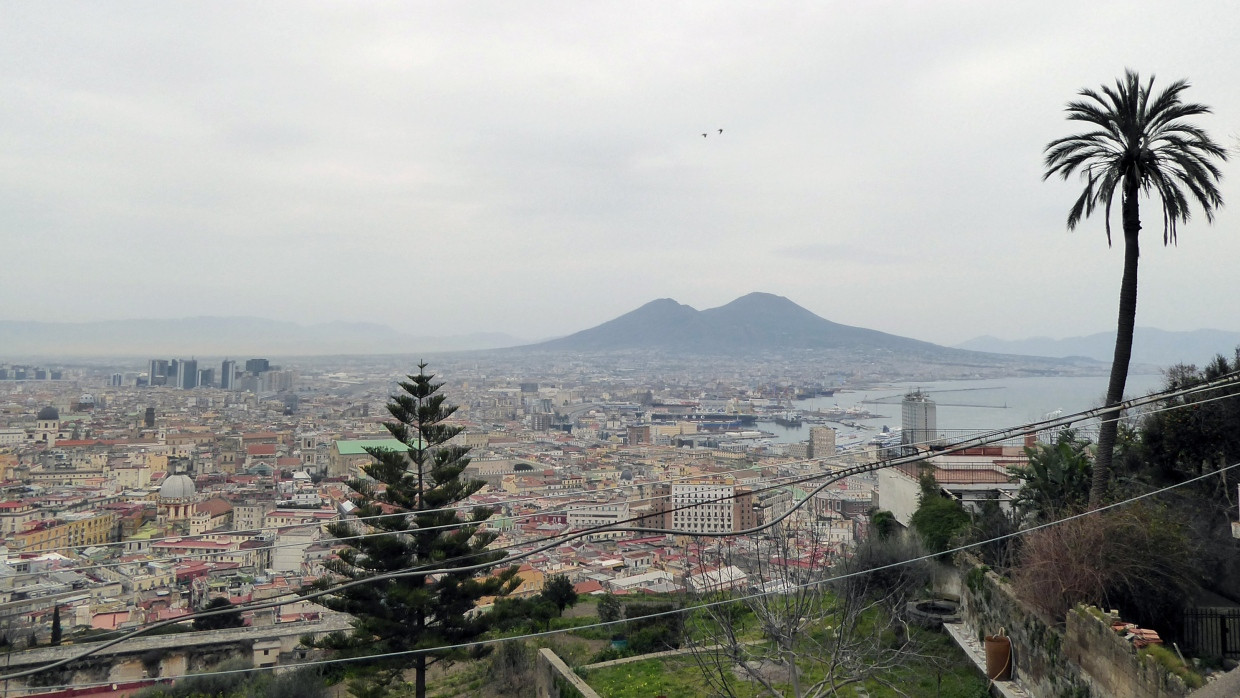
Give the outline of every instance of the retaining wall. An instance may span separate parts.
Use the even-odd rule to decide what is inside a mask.
[[[980,641],[984,635],[994,635],[1003,627],[1011,640],[1013,656],[1013,677],[1033,698],[1182,698],[1190,692],[1179,678],[1166,672],[1157,662],[1143,660],[1131,644],[1111,629],[1109,622],[1080,609],[1069,612],[1066,624],[1058,626],[1018,599],[1004,580],[969,556],[961,555],[959,564],[961,617],[969,632]]]
[[[582,678],[578,676],[549,648],[540,648],[536,660],[536,695],[540,698],[601,698]]]

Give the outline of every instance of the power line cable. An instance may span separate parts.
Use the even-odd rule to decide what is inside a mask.
[[[1238,462],[1211,472],[1091,510],[980,541],[961,545],[938,553],[932,553],[871,568],[844,573],[822,579],[791,586],[785,589],[761,592],[644,615],[642,619],[684,614],[698,610],[742,602],[768,596],[784,594],[790,591],[823,585],[941,557],[1028,534],[1040,530],[1104,512],[1221,474],[1240,466]],[[504,642],[536,638],[627,623],[636,619],[620,619],[613,621],[601,621],[597,623],[499,638],[491,638],[462,643],[364,656],[318,660],[280,667],[286,669],[384,659],[433,652],[477,647]],[[176,677],[156,678],[156,682],[181,680],[194,677],[246,673],[278,668],[271,666],[197,673]],[[95,684],[80,684],[42,688],[59,688],[105,686],[117,682],[104,682]],[[0,680],[23,677],[31,672],[23,672],[0,676]],[[34,671],[53,668],[57,665],[47,665]]]
[[[529,503],[551,499],[568,499],[585,497],[602,492],[625,490],[636,485],[617,485],[581,493],[547,494],[533,495],[495,502],[476,504],[462,504],[426,510],[420,513],[436,513],[452,511],[468,511],[478,507],[502,508],[521,503]],[[1240,381],[1240,371],[1225,374],[1204,384],[1170,391],[1162,391],[1121,403],[1117,407],[1121,410],[1130,408],[1125,405],[1138,406],[1165,399],[1216,389],[1220,386]],[[37,551],[43,553],[71,551],[82,549],[130,545],[134,541],[110,541],[93,544],[82,544],[56,547]],[[814,463],[840,459],[846,453],[820,458],[787,461],[773,465],[794,465],[802,463]],[[410,515],[407,511],[361,517],[354,517],[351,521],[376,520]],[[197,536],[176,535],[145,539],[146,543],[186,540]],[[307,522],[277,527],[284,530],[322,526],[324,522]],[[757,466],[747,467],[713,473],[719,475],[752,472]],[[686,475],[660,481],[660,484],[700,478],[702,475]],[[1107,410],[1107,408],[1096,408],[1063,417],[1045,420],[1050,421]],[[567,510],[550,510],[527,515],[519,515],[515,518],[530,518]],[[929,445],[938,440],[931,439],[926,441],[902,445],[908,446]],[[241,534],[245,532],[221,532],[217,535]],[[1224,399],[1236,396],[1224,395],[1212,399]],[[648,501],[649,498],[639,498],[631,502]],[[984,430],[975,436],[991,433]],[[1193,404],[1202,404],[1208,401],[1200,401]],[[324,510],[305,510],[310,511],[328,511]]]
[[[988,443],[1036,433],[1047,428],[1054,428],[1114,411],[1118,406],[1112,405],[1061,417],[996,431],[986,436],[967,439],[934,452],[883,460],[830,473],[822,473],[806,476],[795,482],[808,482],[830,475],[836,475],[817,487],[785,512],[768,523],[750,529],[728,532],[696,532],[671,529],[624,527],[609,524],[545,538],[553,542],[496,561],[448,568],[428,569],[424,566],[408,570],[400,570],[342,583],[283,601],[269,601],[214,611],[205,611],[159,622],[134,630],[79,655],[38,668],[10,675],[14,678],[50,669],[93,654],[154,629],[188,620],[244,610],[261,610],[326,596],[356,586],[394,579],[448,573],[475,572],[511,563],[534,555],[573,540],[601,531],[708,537],[733,537],[757,533],[770,528],[787,518],[829,485],[850,476],[921,461],[937,455],[945,455]],[[1118,408],[1125,409],[1163,399],[1156,395],[1119,403]],[[495,552],[489,550],[436,562],[439,564],[473,558]],[[673,510],[693,508],[714,500],[695,502]],[[625,523],[643,520],[645,516],[628,519]],[[718,500],[735,499],[735,494]]]
[[[400,570],[342,583],[283,601],[272,601],[192,614],[155,623],[129,632],[77,656],[12,676],[17,677],[52,668],[85,657],[151,630],[188,620],[244,610],[261,610],[321,597],[355,586],[400,578],[448,573],[475,572],[503,565],[526,558],[565,543],[600,531],[707,537],[733,537],[757,533],[772,527],[788,517],[829,485],[843,478],[880,469],[917,462],[939,455],[946,455],[989,443],[1037,433],[1043,429],[1067,426],[1074,422],[1157,401],[1168,396],[1157,394],[1062,417],[1044,420],[968,439],[934,452],[877,461],[835,472],[835,477],[821,484],[781,515],[766,524],[749,529],[727,532],[698,532],[669,529],[626,527],[608,524],[544,538],[553,542],[496,561],[450,568],[428,569],[424,566],[408,570]],[[669,511],[694,508],[710,502],[734,499],[736,494],[712,500],[698,501]],[[495,551],[487,550],[436,562],[440,564],[487,555]],[[812,481],[833,473],[820,473],[799,478],[795,483]],[[1198,387],[1175,392],[1185,394],[1206,389]],[[630,518],[622,523],[641,521],[645,516]],[[1233,378],[1219,383],[1235,382]]]
[[[1212,381],[1188,388],[1151,394],[1143,398],[1128,401],[1135,406],[1195,393],[1217,390],[1219,386],[1231,382],[1233,377],[1240,375],[1239,371],[1219,377]],[[113,563],[101,563],[93,565],[74,568],[68,571],[79,572],[96,569],[148,564],[154,561],[126,561]],[[1236,396],[1229,394],[1201,400],[1163,407],[1146,413],[1156,413],[1168,410],[1196,406],[1217,400],[1226,399]],[[217,557],[227,553],[236,553],[240,551],[189,553],[176,556],[175,561],[180,562],[190,559]],[[328,541],[330,543],[350,539],[358,539],[385,535],[411,532],[420,529],[406,529],[402,531],[379,532],[354,536]],[[303,546],[302,542],[293,544],[276,545],[263,548],[263,550],[270,550]],[[43,576],[47,572],[32,572],[28,573],[17,573],[12,577],[34,577]],[[557,513],[557,510],[539,512],[517,518],[532,518],[545,515],[549,513]],[[794,465],[800,463],[818,462],[823,459],[808,459],[810,460],[786,462],[780,465]],[[660,498],[659,496],[632,499],[625,503],[633,503],[647,501]],[[433,528],[458,528],[465,525],[470,525],[467,521]],[[721,472],[713,475],[720,475],[731,472],[752,472],[752,468]],[[516,547],[520,548],[538,542],[537,540],[518,543]],[[1043,421],[1060,421],[1073,418],[1074,414],[1054,420]],[[695,475],[678,479],[696,479],[703,476]],[[711,503],[715,500],[699,501],[698,505]],[[764,488],[754,492],[759,493],[774,488]],[[627,521],[640,521],[642,517],[636,517]],[[766,481],[773,482],[780,478]],[[1104,410],[1104,407],[1094,411]],[[432,530],[430,528],[420,530]],[[410,514],[400,514],[406,516]],[[317,523],[313,525],[323,525]],[[789,484],[798,484],[794,482]]]

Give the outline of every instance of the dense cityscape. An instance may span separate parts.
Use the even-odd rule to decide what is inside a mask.
[[[350,480],[362,477],[370,447],[400,448],[383,426],[398,362],[377,357],[330,365],[324,360],[276,365],[263,358],[213,361],[151,359],[145,368],[8,365],[0,370],[0,459],[6,491],[0,518],[6,553],[2,574],[5,634],[17,646],[47,645],[54,612],[66,639],[188,616],[218,598],[239,605],[288,595],[326,573],[322,563],[344,545],[327,533],[328,523],[350,521]],[[487,484],[466,503],[495,507],[487,528],[500,534],[493,546],[515,553],[534,540],[618,524],[696,533],[745,531],[779,517],[808,496],[796,516],[822,523],[820,557],[838,557],[866,535],[867,515],[882,490],[886,505],[905,525],[917,504],[917,468],[850,477],[809,496],[814,485],[770,485],[870,461],[902,444],[932,444],[937,436],[934,402],[919,392],[905,397],[904,427],[845,446],[836,443],[836,427],[857,426],[868,415],[855,409],[805,414],[790,409],[791,398],[832,389],[806,375],[750,377],[723,364],[707,370],[717,376],[702,390],[702,369],[672,368],[648,384],[628,370],[571,360],[533,379],[501,361],[444,359],[441,372],[472,460],[465,473]],[[685,535],[624,534],[605,530],[522,560],[517,596],[536,594],[550,575],[567,574],[579,594],[700,591],[713,585],[748,588],[747,572],[694,549]],[[1024,457],[1018,446],[938,457],[938,476],[970,498],[1015,491],[1005,468]],[[307,629],[346,627],[348,621],[309,601],[244,614],[245,623],[265,638],[273,625],[294,642]],[[805,441],[776,443],[764,425],[811,422]],[[147,671],[133,661],[107,674],[109,682],[142,679]],[[759,544],[756,535],[731,539],[738,549]],[[788,565],[817,565],[822,560],[792,558]]]
[[[1236,698],[1240,693],[1240,310],[1236,270],[1240,80],[1234,59],[1240,4],[1211,2],[660,3],[8,2],[0,11],[0,242],[0,672],[0,698]]]

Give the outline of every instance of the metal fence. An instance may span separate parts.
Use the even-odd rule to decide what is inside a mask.
[[[1185,611],[1183,622],[1183,641],[1189,651],[1198,656],[1240,659],[1240,608],[1195,608]]]

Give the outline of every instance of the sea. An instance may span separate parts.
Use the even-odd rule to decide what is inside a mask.
[[[907,393],[920,390],[936,403],[936,420],[939,433],[949,438],[1002,429],[1044,419],[1057,413],[1065,415],[1102,406],[1108,380],[1106,376],[1091,377],[1031,377],[925,382],[900,382],[855,390],[837,390],[834,395],[794,401],[792,406],[803,413],[817,410],[857,408],[878,416],[866,419],[846,418],[858,426],[850,427],[834,422],[827,423],[838,430],[837,443],[845,444],[874,436],[884,428],[895,429],[900,427],[902,398]],[[812,423],[805,422],[798,426],[783,426],[763,421],[758,428],[773,435],[771,442],[789,443],[807,440]],[[1126,398],[1140,397],[1161,389],[1165,377],[1160,374],[1129,375],[1126,387]]]

